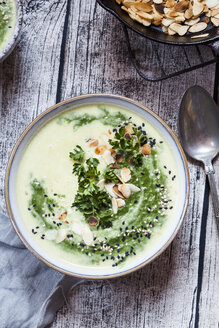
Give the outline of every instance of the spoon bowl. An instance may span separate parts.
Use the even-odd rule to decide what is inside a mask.
[[[215,181],[215,172],[212,163],[213,158],[218,154],[219,150],[219,110],[211,95],[206,90],[199,86],[193,86],[186,91],[181,102],[179,114],[179,135],[184,149],[189,156],[204,163],[205,171],[208,176],[209,181],[212,194],[212,198],[216,217],[219,218],[219,204]]]

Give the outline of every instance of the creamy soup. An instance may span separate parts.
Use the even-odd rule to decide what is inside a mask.
[[[177,167],[172,151],[163,137],[147,120],[125,109],[107,105],[90,105],[71,110],[51,120],[36,134],[27,147],[22,158],[18,172],[16,190],[20,213],[32,237],[37,241],[38,245],[56,259],[82,266],[108,266],[112,267],[123,266],[128,262],[135,261],[138,256],[150,254],[151,251],[169,231],[175,219],[176,210],[179,203],[179,192],[180,188]]]
[[[11,38],[13,34],[16,22],[16,4],[14,0],[6,0],[4,1],[0,1],[0,51],[3,49]]]

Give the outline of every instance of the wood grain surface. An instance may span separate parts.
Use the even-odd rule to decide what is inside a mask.
[[[14,51],[0,66],[0,204],[5,210],[4,199],[4,176],[8,158],[16,140],[25,127],[40,113],[48,107],[61,100],[77,95],[89,93],[110,93],[126,96],[136,100],[147,106],[162,117],[177,135],[177,119],[180,101],[186,89],[196,83],[202,86],[217,98],[218,94],[218,77],[219,73],[214,64],[162,82],[147,82],[138,76],[130,61],[121,24],[111,15],[105,11],[93,0],[84,1],[80,0],[25,0],[24,5],[24,24],[20,41]],[[191,188],[188,210],[182,227],[174,240],[167,250],[151,263],[140,270],[125,277],[106,281],[85,281],[74,290],[66,305],[58,312],[55,320],[49,328],[63,328],[112,327],[125,328],[130,327],[143,328],[218,328],[219,316],[219,244],[209,190],[203,169],[198,163],[189,160]],[[132,46],[143,70],[149,74],[159,74],[158,56],[166,71],[172,71],[200,61],[200,56],[207,59],[211,57],[211,52],[206,46],[198,47],[175,47],[155,43],[129,32]],[[219,189],[219,161],[215,160],[218,191]]]

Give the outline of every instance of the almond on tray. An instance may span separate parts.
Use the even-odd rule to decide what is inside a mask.
[[[186,33],[190,34],[205,31],[208,25],[211,24],[215,27],[219,27],[219,0],[115,0],[121,7],[125,11],[129,14],[130,18],[146,26],[154,25],[157,26],[161,26],[163,32],[169,35],[176,34],[183,37]],[[206,36],[206,31],[202,36]],[[200,33],[198,37],[202,37]]]

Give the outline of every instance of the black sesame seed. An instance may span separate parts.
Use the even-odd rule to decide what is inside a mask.
[[[129,254],[128,250],[125,254],[127,257]]]
[[[143,172],[141,172],[141,175],[145,175],[145,173]]]
[[[44,240],[44,237],[43,236],[40,238]]]
[[[134,229],[134,226],[132,226],[132,229]]]
[[[57,205],[53,204],[53,208],[54,207]]]
[[[128,235],[131,237],[132,237],[132,234]]]
[[[134,201],[135,205],[138,201],[136,200]]]
[[[56,216],[54,215],[56,214],[52,213],[53,216]]]
[[[143,236],[141,233],[140,235],[141,239]]]
[[[173,209],[173,206],[171,206],[170,209]]]
[[[103,255],[105,254],[101,254],[101,257],[105,256]]]
[[[111,259],[114,260],[115,259],[114,256],[111,256]]]
[[[45,217],[47,217],[47,214],[45,214]]]
[[[30,210],[32,209],[28,208],[29,211],[32,211]]]
[[[42,237],[45,237],[45,234],[42,234]]]
[[[145,123],[142,123],[143,128],[145,125]]]
[[[125,221],[123,221],[122,224],[125,225]]]
[[[146,135],[146,131],[142,131],[143,134]]]
[[[168,169],[166,168],[168,167],[164,166],[165,169]]]
[[[117,249],[118,254],[120,251],[120,249]]]
[[[161,139],[160,143],[162,144],[163,142]]]
[[[54,224],[56,224],[56,221],[53,221]]]
[[[106,259],[102,259],[103,263],[105,260]]]
[[[48,214],[48,217],[50,217],[50,214]]]
[[[44,197],[48,197],[49,196],[45,194]]]
[[[120,259],[120,255],[118,255],[117,258]]]
[[[168,173],[171,174],[171,173],[170,169]]]
[[[125,230],[128,230],[128,226],[127,227],[126,225]]]
[[[34,229],[32,229],[32,233],[34,233]]]
[[[136,128],[136,124],[132,124],[135,126]]]
[[[122,242],[124,242],[125,241],[125,237],[122,237]]]
[[[39,225],[38,227],[37,225],[35,229],[39,229]]]
[[[115,128],[114,127],[113,132],[117,132],[117,129]]]
[[[36,207],[36,204],[33,204],[33,207]]]
[[[142,129],[140,125],[138,128],[138,130],[141,130]]]
[[[57,196],[57,193],[54,193],[54,196]]]
[[[94,237],[93,240],[95,241],[97,238],[98,237]]]
[[[95,253],[95,249],[92,249],[92,252]]]
[[[135,251],[134,253],[133,251],[133,255],[136,255]]]
[[[140,243],[140,239],[138,239],[138,243]]]
[[[120,231],[122,231],[122,228],[120,226]]]

